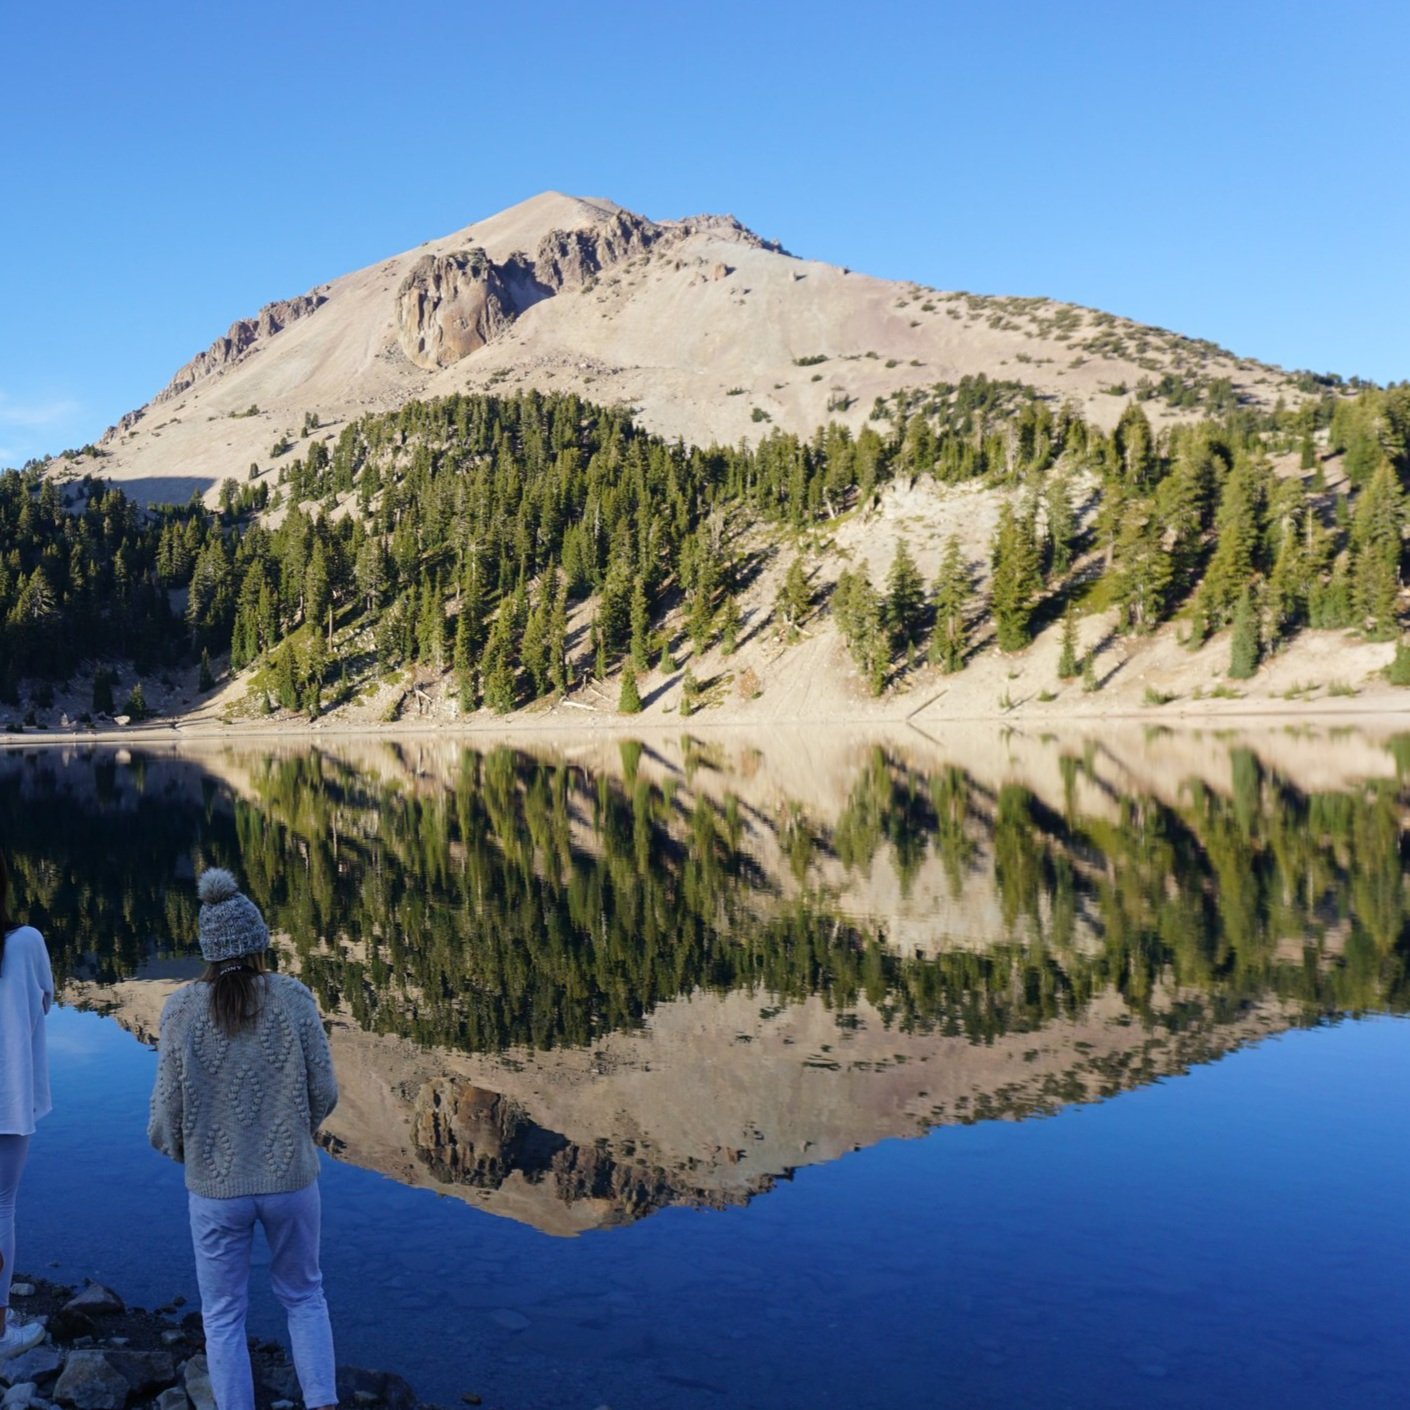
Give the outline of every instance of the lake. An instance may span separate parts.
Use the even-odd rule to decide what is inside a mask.
[[[0,828],[28,914],[46,933],[61,993],[50,1031],[56,1109],[36,1136],[21,1195],[19,1267],[68,1280],[94,1276],[146,1306],[195,1295],[180,1169],[146,1147],[145,1118],[161,1002],[196,972],[194,875],[209,864],[231,867],[270,920],[280,967],[309,983],[328,1018],[343,1098],[326,1127],[324,1266],[341,1360],[401,1371],[425,1397],[453,1405],[467,1391],[504,1410],[956,1406],[1039,1407],[1400,1405],[1410,1372],[1410,1223],[1403,1192],[1410,1157],[1409,734],[1291,729],[1205,735],[1110,728],[1058,737],[976,728],[932,738],[834,735],[343,739],[114,749],[22,746],[0,751]],[[258,1275],[251,1331],[283,1338],[279,1311]]]

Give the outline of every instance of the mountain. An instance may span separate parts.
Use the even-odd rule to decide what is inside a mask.
[[[100,442],[101,457],[80,457],[71,468],[102,474],[142,501],[183,501],[195,490],[210,495],[222,479],[271,476],[276,445],[301,453],[309,436],[327,439],[350,418],[460,391],[575,392],[598,404],[630,406],[647,429],[694,444],[754,442],[774,426],[806,435],[831,420],[859,429],[879,398],[977,375],[1020,381],[1108,429],[1142,383],[1155,419],[1182,417],[1220,401],[1267,407],[1298,394],[1293,378],[1203,342],[1049,299],[976,296],[884,280],[794,256],[725,215],[654,221],[606,201],[548,193],[242,318],[184,365],[148,404],[125,415]]]

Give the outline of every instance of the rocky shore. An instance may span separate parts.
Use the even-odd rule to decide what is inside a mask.
[[[77,1289],[22,1275],[12,1284],[11,1313],[21,1323],[36,1319],[45,1326],[45,1338],[29,1351],[0,1364],[3,1410],[131,1410],[149,1406],[156,1410],[216,1410],[204,1353],[204,1338],[199,1311],[183,1309],[183,1298],[153,1311],[127,1307],[118,1295],[95,1282]],[[407,1381],[393,1373],[340,1365],[337,1374],[338,1403],[347,1410],[438,1410],[421,1402]],[[294,1410],[301,1402],[297,1378],[286,1351],[278,1343],[250,1339],[257,1410]]]

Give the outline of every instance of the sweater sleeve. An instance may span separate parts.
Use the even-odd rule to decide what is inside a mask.
[[[339,1094],[328,1041],[316,1003],[311,993],[305,990],[305,1000],[300,1006],[298,1029],[306,1069],[311,1129],[314,1133],[336,1106]]]
[[[149,1109],[148,1138],[153,1147],[177,1162],[184,1162],[183,1118],[184,1114],[182,1057],[173,1011],[174,996],[164,1006],[160,1022],[158,1067]]]

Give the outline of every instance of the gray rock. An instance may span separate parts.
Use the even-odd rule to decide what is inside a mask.
[[[121,1298],[109,1289],[99,1283],[91,1283],[64,1305],[64,1310],[81,1312],[90,1315],[116,1314],[125,1310],[125,1306]]]
[[[123,1410],[131,1389],[128,1379],[118,1368],[110,1363],[107,1352],[80,1349],[71,1352],[53,1392],[54,1398],[62,1405],[73,1406],[77,1410]]]
[[[185,1333],[178,1329],[168,1329],[161,1332],[161,1340],[164,1346],[172,1347],[179,1344],[185,1340]]]
[[[2,1404],[7,1407],[28,1405],[37,1394],[38,1389],[36,1383],[32,1381],[15,1382],[4,1394]]]
[[[36,1290],[34,1284],[29,1282],[17,1282],[11,1283],[11,1292],[12,1296],[24,1297],[29,1297],[34,1295]]]
[[[295,1370],[285,1359],[274,1362],[265,1362],[257,1367],[255,1373],[259,1384],[269,1395],[272,1402],[285,1401],[296,1402],[302,1397]]]
[[[400,1376],[387,1372],[373,1371],[351,1366],[342,1366],[337,1369],[336,1387],[339,1403],[358,1403],[359,1392],[373,1396],[376,1403],[390,1410],[417,1410],[418,1400],[410,1385]]]
[[[176,1377],[175,1365],[170,1354],[164,1351],[135,1352],[126,1350],[113,1350],[106,1353],[108,1361],[126,1378],[133,1393],[141,1395],[153,1393],[172,1384]]]
[[[64,1365],[64,1356],[55,1347],[41,1345],[7,1362],[0,1362],[0,1380],[10,1385],[31,1381],[44,1385],[52,1382]]]
[[[191,1357],[185,1364],[182,1376],[185,1392],[195,1410],[217,1410],[216,1403],[209,1375],[206,1356],[202,1353]]]
[[[155,1410],[190,1410],[190,1402],[185,1391],[179,1386],[173,1386],[159,1393],[154,1402]]]

